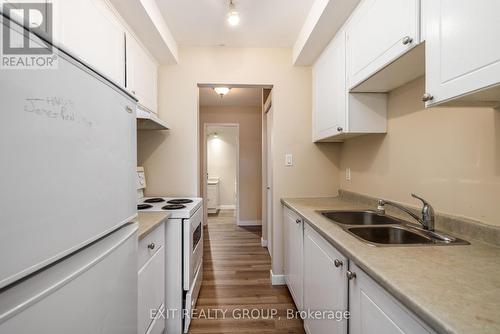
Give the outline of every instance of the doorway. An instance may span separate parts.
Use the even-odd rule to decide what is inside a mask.
[[[225,94],[220,94],[220,85],[199,85],[200,162],[200,192],[204,200],[206,210],[205,223],[214,222],[213,216],[221,213],[227,216],[228,210],[232,210],[234,204],[234,224],[241,227],[248,226],[254,226],[259,228],[259,234],[263,228],[262,234],[267,234],[267,229],[264,225],[267,220],[264,211],[264,199],[263,187],[264,181],[263,132],[263,86],[230,85],[224,88]],[[237,150],[232,149],[229,138],[233,135],[236,128]],[[234,167],[234,150],[237,156],[236,169]],[[236,170],[236,177],[232,178],[230,170]]]
[[[239,124],[225,123],[205,123],[205,127],[204,131],[205,135],[206,169],[206,183],[207,195],[206,199],[207,213],[210,215],[217,215],[220,213],[227,216],[231,215],[235,217],[237,223],[239,220],[239,162]]]

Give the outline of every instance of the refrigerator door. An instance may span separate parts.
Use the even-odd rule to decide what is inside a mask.
[[[73,252],[107,234],[133,219],[136,215],[136,123],[135,114],[136,102],[119,88],[63,52],[57,52],[57,69],[0,69],[0,154],[3,158],[0,176],[0,288],[5,286]],[[11,30],[11,34],[21,34],[19,27],[4,18],[2,28]],[[35,44],[38,38],[31,36]]]
[[[69,334],[137,334],[137,224],[129,224],[78,252],[12,286],[7,287],[0,294],[0,334]]]

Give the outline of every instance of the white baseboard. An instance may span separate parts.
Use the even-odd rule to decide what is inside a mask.
[[[268,241],[262,238],[261,239],[261,245],[263,248],[267,248],[268,244]]]
[[[234,205],[220,205],[219,208],[221,210],[235,210],[236,208],[236,206]]]
[[[238,221],[237,225],[240,226],[260,226],[262,225],[262,221],[260,220],[248,220],[244,221]]]
[[[283,275],[279,275],[273,274],[272,270],[270,270],[271,281],[272,285],[286,285],[285,278],[285,276]]]

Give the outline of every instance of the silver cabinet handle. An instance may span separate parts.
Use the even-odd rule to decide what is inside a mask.
[[[422,97],[422,101],[425,102],[427,102],[433,100],[434,98],[431,94],[427,93],[425,93]]]
[[[337,127],[337,131],[340,132],[344,131],[343,130],[343,128],[341,127]]]
[[[335,267],[338,267],[336,268],[343,266],[343,261],[339,260],[340,259],[335,259],[334,262]]]
[[[132,113],[133,112],[133,108],[129,106],[126,106],[125,109],[128,113]]]
[[[352,280],[356,278],[356,274],[355,273],[348,270],[346,274],[347,278],[350,280]]]
[[[300,219],[296,219],[296,223],[299,224],[301,223],[301,220]]]
[[[147,245],[148,249],[152,250],[156,247],[155,243],[151,243]]]
[[[403,45],[407,45],[412,43],[413,41],[413,39],[409,36],[405,36],[402,41]]]

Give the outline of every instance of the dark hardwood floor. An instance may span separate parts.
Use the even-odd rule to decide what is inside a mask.
[[[302,321],[298,319],[287,319],[287,309],[295,310],[294,304],[286,286],[272,286],[270,280],[271,259],[266,248],[261,248],[261,227],[237,227],[233,211],[222,211],[218,215],[209,217],[208,226],[204,228],[204,263],[203,282],[197,305],[197,317],[193,319],[190,328],[190,333],[304,333]]]

